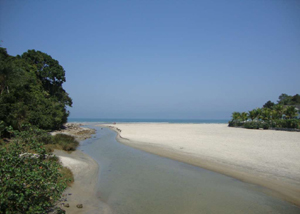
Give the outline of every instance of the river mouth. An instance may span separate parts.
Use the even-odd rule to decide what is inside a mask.
[[[300,208],[279,199],[265,194],[262,187],[242,182],[236,179],[207,170],[177,161],[155,155],[129,147],[120,143],[116,139],[116,133],[110,129],[93,126],[88,126],[96,129],[97,133],[94,137],[83,142],[79,148],[89,155],[99,163],[100,169],[98,188],[98,197],[109,205],[114,213],[119,214],[151,214],[155,213],[164,214],[229,213],[300,213]]]

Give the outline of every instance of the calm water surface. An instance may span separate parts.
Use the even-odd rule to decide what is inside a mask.
[[[111,123],[115,122],[120,123],[195,123],[199,124],[204,123],[223,123],[225,124],[232,119],[122,119],[114,118],[116,119],[110,118],[68,118],[68,122],[87,122],[92,123],[90,122],[105,123]]]
[[[300,213],[300,208],[279,199],[271,197],[262,192],[260,187],[242,182],[232,178],[194,166],[144,152],[124,145],[116,141],[116,133],[106,128],[96,127],[92,126],[97,129],[97,134],[92,138],[82,142],[79,148],[92,157],[99,163],[100,167],[98,190],[98,195],[100,199],[108,204],[116,214],[188,214],[211,213],[295,213]]]

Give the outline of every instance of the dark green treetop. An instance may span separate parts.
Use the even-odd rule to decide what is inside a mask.
[[[275,104],[269,100],[269,101],[264,104],[263,107],[263,108],[267,108],[271,109]]]
[[[14,57],[7,54],[6,49],[0,47],[0,121],[7,126],[12,126],[14,129],[21,130],[22,124],[29,123],[40,128],[50,130],[59,129],[63,123],[67,122],[67,118],[69,114],[66,108],[68,106],[72,106],[72,100],[64,89],[62,85],[66,81],[64,68],[58,63],[59,62],[50,56],[39,51],[31,50],[19,56]]]

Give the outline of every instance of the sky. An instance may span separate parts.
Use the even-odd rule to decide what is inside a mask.
[[[193,119],[229,119],[233,111],[248,111],[261,106],[269,100],[276,102],[280,94],[285,93],[291,95],[300,94],[300,0],[217,0],[213,1],[197,0],[119,0],[87,0],[0,0],[0,34],[1,46],[7,49],[10,55],[20,55],[30,49],[39,50],[50,55],[64,67],[67,80],[64,84],[64,88],[73,100],[73,107],[69,109],[71,118]]]

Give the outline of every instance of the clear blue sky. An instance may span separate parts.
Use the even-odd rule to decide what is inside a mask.
[[[29,49],[35,49],[47,53],[59,61],[66,71],[67,82],[63,86],[73,99],[74,103],[70,117],[122,118],[225,119],[230,118],[232,111],[247,111],[261,106],[268,100],[276,101],[281,92],[293,95],[300,92],[300,0],[251,0],[247,1],[221,0],[217,1],[161,0],[112,0],[85,1],[65,0],[0,0],[0,35],[1,45],[12,55],[21,54]]]

